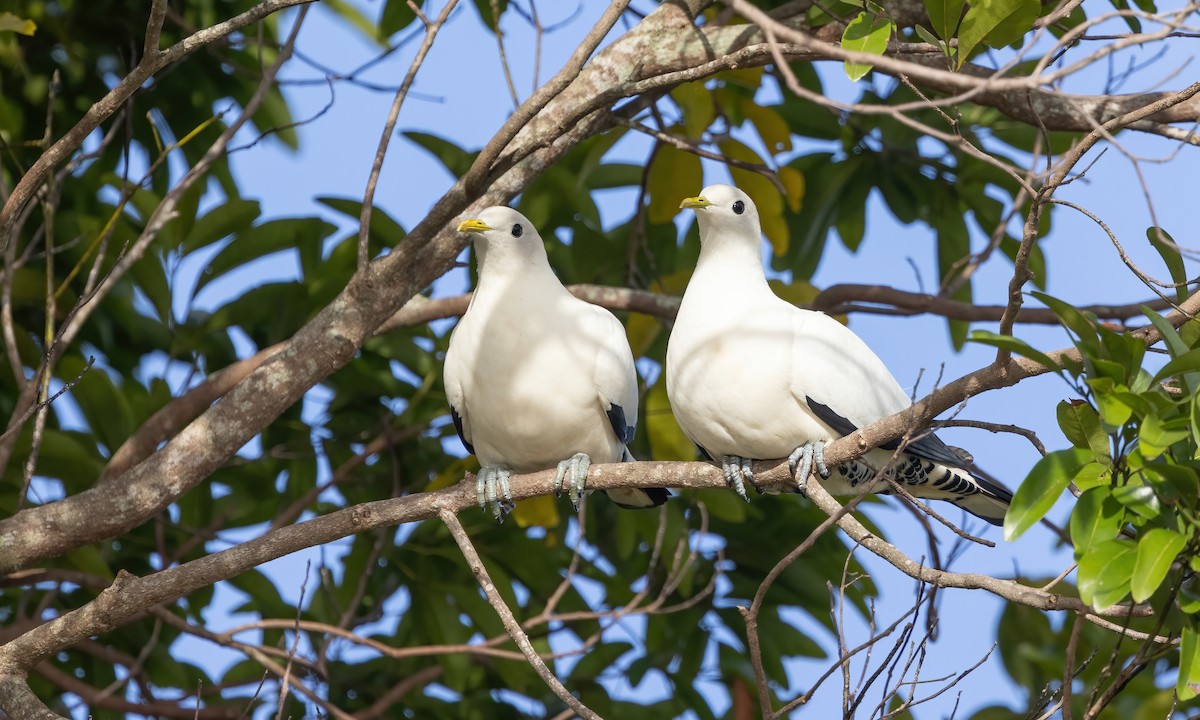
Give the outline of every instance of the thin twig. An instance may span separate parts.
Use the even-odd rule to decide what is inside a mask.
[[[369,261],[369,234],[374,195],[386,154],[401,108],[418,71],[422,65],[439,31],[457,4],[457,0],[449,0],[432,23],[426,22],[426,29],[424,37],[408,70],[395,95],[375,154],[364,194],[360,215],[357,262],[360,273]]]

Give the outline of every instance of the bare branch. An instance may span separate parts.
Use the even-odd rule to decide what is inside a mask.
[[[446,524],[485,595],[499,616],[506,629],[535,671],[553,692],[576,713],[587,720],[601,720],[599,716],[570,693],[550,670],[533,647],[524,631],[497,590],[465,530],[453,512],[443,508],[438,513],[441,520]]]
[[[439,31],[457,4],[457,0],[449,0],[434,21],[426,23],[425,35],[409,68],[394,97],[379,143],[368,178],[361,209],[358,248],[358,267],[360,271],[365,267],[369,260],[368,243],[373,200],[382,166],[403,102]]]

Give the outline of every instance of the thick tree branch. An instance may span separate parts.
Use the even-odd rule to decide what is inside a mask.
[[[465,242],[454,230],[454,219],[467,209],[506,202],[578,142],[612,126],[611,114],[603,110],[607,103],[594,93],[594,85],[627,83],[629,58],[646,54],[662,38],[645,28],[675,27],[692,22],[677,5],[662,5],[633,31],[597,55],[575,81],[543,110],[540,135],[527,133],[530,143],[520,160],[479,195],[468,193],[463,179],[456,183],[396,250],[355,275],[341,294],[286,342],[282,348],[152,456],[125,474],[122,481],[28,510],[0,522],[0,572],[97,540],[115,536],[157,514],[176,498],[201,481],[319,381],[351,360],[364,341],[403,303],[451,267]],[[564,122],[580,106],[601,108],[580,119]]]
[[[38,627],[0,647],[0,675],[20,675],[42,659],[85,638],[111,630],[137,612],[250,569],[276,557],[378,527],[427,519],[443,511],[456,513],[476,505],[474,482],[470,478],[456,486],[439,491],[358,505],[304,522],[276,530],[241,545],[141,578],[121,571],[111,586],[90,603]],[[984,391],[1009,386],[1022,379],[1048,372],[1048,368],[1028,359],[1015,358],[1003,366],[989,365],[943,386],[912,407],[829,444],[824,457],[829,465],[840,465],[870,449],[899,438],[946,409]],[[872,536],[853,518],[842,518],[839,525],[865,546],[887,559],[892,554],[899,568],[914,577],[941,587],[983,588],[1004,598],[1044,610],[1092,611],[1076,599],[984,575],[942,572],[920,566],[880,539]],[[592,466],[589,488],[639,487],[725,488],[724,477],[715,466],[699,463],[641,462]],[[515,500],[552,493],[555,472],[548,470],[512,479],[512,493]],[[786,461],[758,462],[754,475],[760,483],[771,485],[791,481]],[[1200,307],[1200,294],[1195,294],[1166,319],[1178,326]],[[812,490],[814,501],[829,513],[837,513],[840,506],[822,490]],[[1149,343],[1159,340],[1154,328],[1142,328],[1131,333]],[[1079,355],[1073,348],[1047,353],[1052,360]]]
[[[913,104],[909,107],[889,105],[868,106],[856,105],[855,111],[891,114],[914,109],[968,102],[995,108],[1015,119],[1050,130],[1089,132],[1099,125],[1176,95],[1171,92],[1094,96],[1073,95],[1044,89],[1055,81],[1082,68],[1044,72],[1039,70],[1027,76],[1007,77],[1008,69],[995,70],[969,65],[959,72],[947,71],[944,58],[922,52],[880,56],[843,49],[839,43],[827,41],[821,37],[840,38],[839,26],[826,26],[820,30],[822,37],[808,33],[794,22],[784,23],[772,18],[747,0],[726,0],[726,4],[760,28],[769,27],[773,35],[786,42],[776,45],[776,50],[790,59],[847,61],[871,65],[875,72],[909,80],[921,87],[945,93],[948,97]],[[1157,108],[1144,119],[1161,123],[1194,123],[1200,120],[1200,100],[1189,97],[1170,106]],[[743,25],[705,29],[708,38],[718,45],[717,36],[735,35],[746,48],[763,41],[764,35]],[[757,54],[748,64],[763,64],[772,60]],[[1145,43],[1157,38],[1160,34],[1149,33],[1144,36]],[[1200,137],[1192,134],[1192,144],[1200,143]],[[764,44],[763,48],[770,56],[771,48]]]

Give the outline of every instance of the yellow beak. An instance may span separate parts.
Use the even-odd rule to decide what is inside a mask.
[[[457,232],[463,232],[480,233],[493,229],[483,221],[479,219],[467,219],[460,223],[457,228]]]
[[[709,207],[714,204],[700,195],[699,196],[686,198],[681,202],[680,207],[682,209],[688,208],[697,210]]]

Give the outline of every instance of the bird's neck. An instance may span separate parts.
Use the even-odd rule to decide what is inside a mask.
[[[492,251],[478,253],[479,276],[474,296],[492,296],[496,302],[519,302],[526,299],[536,299],[566,292],[551,268],[544,252],[534,255]]]
[[[760,288],[769,292],[761,255],[761,241],[749,242],[744,238],[718,237],[702,245],[696,268],[691,283],[699,282],[703,284],[713,283],[727,286],[734,281],[741,292],[752,291]]]

